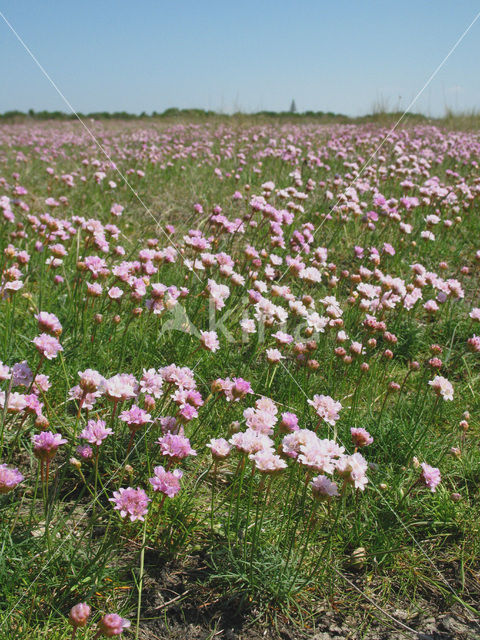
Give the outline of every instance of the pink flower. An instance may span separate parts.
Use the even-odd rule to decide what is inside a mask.
[[[298,418],[296,414],[289,412],[284,412],[281,417],[281,421],[279,427],[283,432],[293,432],[299,430],[298,422]]]
[[[88,445],[80,445],[76,448],[76,452],[82,459],[87,460],[92,458],[93,456],[93,452],[92,448]]]
[[[277,455],[270,449],[263,449],[255,453],[250,454],[249,458],[254,463],[255,467],[259,472],[264,473],[271,474],[279,472],[288,466],[286,463],[281,457]]]
[[[217,460],[226,458],[230,453],[231,447],[227,441],[223,438],[216,439],[212,438],[206,446],[211,450],[212,457]]]
[[[281,361],[284,357],[278,349],[274,348],[269,348],[271,349],[266,349],[266,353],[267,361],[272,364],[275,364]]]
[[[80,386],[85,392],[92,393],[96,391],[105,381],[105,380],[97,370],[87,369],[83,372],[78,372],[80,379]]]
[[[180,490],[180,480],[184,474],[179,468],[171,472],[165,470],[163,466],[156,466],[154,469],[154,477],[149,479],[149,481],[155,491],[163,493],[170,498],[173,498]]]
[[[157,442],[160,446],[162,455],[170,457],[179,460],[191,455],[196,456],[196,451],[192,449],[188,438],[182,435],[168,433],[158,439]]]
[[[366,475],[368,464],[364,457],[359,453],[354,453],[353,455],[340,458],[337,462],[337,471],[347,482],[351,484],[357,489],[364,491],[365,487],[368,482]]]
[[[10,467],[5,464],[0,464],[0,494],[5,494],[13,490],[20,483],[24,480],[24,476],[15,468]]]
[[[43,333],[38,336],[32,341],[41,355],[49,360],[53,359],[57,356],[58,352],[63,351],[63,347],[61,346],[59,342],[56,338],[45,333]]]
[[[163,381],[163,377],[152,368],[148,370],[143,369],[143,374],[140,380],[140,389],[142,393],[148,393],[156,398],[160,398],[162,391]]]
[[[89,420],[85,429],[81,432],[79,437],[86,440],[91,444],[98,446],[102,444],[104,439],[109,435],[113,433],[113,430],[110,428],[106,428],[106,423],[102,420]]]
[[[98,628],[101,633],[107,637],[111,637],[119,635],[126,629],[128,629],[131,625],[130,621],[123,618],[117,614],[111,613],[103,616],[99,622]]]
[[[118,287],[115,286],[110,288],[107,295],[108,295],[110,299],[114,300],[118,300],[122,297],[124,292]]]
[[[200,331],[201,336],[200,340],[203,348],[208,351],[215,352],[220,348],[220,344],[217,335],[215,331]]]
[[[41,460],[45,460],[48,461],[54,457],[59,447],[67,442],[67,440],[63,438],[59,432],[55,434],[50,431],[43,431],[39,434],[32,435],[32,440],[34,447],[34,455]]]
[[[13,386],[23,386],[28,387],[31,383],[33,379],[33,375],[31,370],[26,361],[21,362],[13,365],[11,373]]]
[[[252,388],[249,382],[241,378],[234,378],[232,382],[233,383],[230,389],[231,395],[236,401],[244,397],[248,394],[252,394],[253,392]]]
[[[317,475],[311,482],[312,491],[314,496],[320,499],[328,499],[339,495],[338,488],[337,484],[324,475]]]
[[[4,365],[1,361],[0,364],[0,381],[4,381],[9,379],[11,374],[10,369],[11,368],[6,365]]]
[[[148,504],[150,500],[144,490],[139,488],[135,489],[130,487],[126,488],[121,488],[113,493],[113,498],[108,499],[115,504],[114,509],[120,511],[120,515],[123,519],[128,516],[131,522],[138,520],[143,521],[148,509]]]
[[[435,492],[437,487],[441,481],[441,475],[439,469],[432,467],[425,463],[421,463],[422,470],[420,478],[429,489],[433,492]]]
[[[19,413],[25,409],[27,405],[26,396],[22,394],[15,392],[11,392],[8,396],[7,405],[7,409],[8,413]],[[3,408],[5,404],[5,393],[0,390],[0,408],[4,409]]]
[[[339,418],[338,412],[342,409],[341,403],[333,400],[330,396],[320,395],[314,395],[313,400],[308,400],[308,404],[313,406],[318,416],[333,427]]]
[[[91,613],[91,607],[85,603],[79,603],[71,608],[69,615],[69,621],[72,626],[77,627],[82,627],[86,626],[89,617]]]
[[[123,401],[136,397],[138,386],[136,379],[131,374],[118,374],[105,381],[105,395],[114,402]]]
[[[373,443],[373,437],[363,428],[351,428],[350,430],[353,443],[357,447],[363,447],[369,445]]]
[[[132,407],[128,410],[123,411],[120,415],[120,419],[126,423],[131,431],[135,431],[141,428],[145,424],[152,422],[150,414],[136,405],[132,405]]]
[[[429,384],[438,396],[442,396],[445,401],[449,400],[453,400],[453,396],[454,392],[452,384],[445,378],[441,376],[435,376],[433,380],[429,381],[428,385]]]
[[[265,449],[273,450],[274,443],[269,436],[252,430],[253,429],[248,429],[244,432],[239,432],[234,434],[230,439],[229,443],[242,453],[253,454]]]
[[[41,392],[46,393],[50,389],[51,385],[48,375],[38,374],[35,377],[33,388],[34,393],[40,394]]]
[[[40,330],[46,332],[55,336],[60,336],[62,332],[62,326],[57,318],[54,314],[42,311],[35,316]]]
[[[469,349],[473,352],[480,352],[480,336],[478,336],[474,334],[471,338],[469,338],[467,342]]]

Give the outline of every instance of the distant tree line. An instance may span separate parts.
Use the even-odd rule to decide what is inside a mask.
[[[162,112],[154,111],[150,113],[143,112],[139,114],[134,114],[123,111],[109,112],[105,111],[86,113],[78,112],[78,116],[83,119],[106,120],[128,120],[174,118],[209,118],[213,117],[234,118],[242,117],[249,118],[255,117],[272,118],[285,118],[299,120],[303,118],[337,120],[341,122],[350,122],[376,120],[382,115],[392,117],[403,115],[395,113],[375,114],[353,118],[345,115],[332,112],[316,111],[310,110],[302,112],[297,111],[293,100],[289,111],[276,111],[264,110],[253,113],[238,112],[233,114],[225,114],[216,112],[212,110],[196,109],[187,109],[169,108]],[[55,120],[68,121],[77,119],[75,114],[58,111],[36,111],[31,109],[27,112],[16,110],[7,111],[0,115],[0,121],[25,120]],[[419,114],[408,113],[404,115],[412,116],[418,119],[427,120],[426,116]]]

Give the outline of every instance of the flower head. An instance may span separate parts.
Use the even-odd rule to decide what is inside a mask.
[[[179,460],[191,455],[196,456],[196,451],[191,446],[188,438],[182,435],[170,433],[167,433],[156,441],[160,446],[162,455],[170,457]]]
[[[337,484],[324,475],[318,475],[311,481],[311,485],[313,494],[316,498],[323,499],[328,499],[339,495],[338,488]]]
[[[85,603],[79,603],[71,608],[69,615],[69,622],[75,627],[82,627],[86,626],[89,617],[91,612],[90,606]]]
[[[140,488],[135,489],[130,487],[126,488],[121,488],[113,493],[113,498],[108,499],[114,504],[114,509],[119,511],[122,518],[128,517],[133,522],[137,520],[143,521],[148,509],[148,504],[150,500],[144,490]]]
[[[314,395],[313,400],[308,400],[308,404],[313,406],[318,416],[333,427],[339,418],[339,412],[342,408],[341,403],[333,400],[330,396],[320,395]]]
[[[98,419],[100,420],[89,420],[87,423],[87,427],[81,432],[79,437],[94,445],[99,446],[102,444],[104,439],[109,435],[113,433],[113,430],[110,428],[106,428],[106,424],[105,421]]]
[[[351,428],[350,430],[353,443],[357,447],[363,447],[369,445],[373,443],[373,437],[363,428]]]
[[[433,389],[438,396],[442,396],[445,401],[449,400],[453,400],[453,396],[454,392],[452,384],[448,380],[442,376],[435,376],[433,380],[428,383]]]
[[[433,492],[435,492],[438,485],[441,481],[441,475],[439,469],[431,466],[423,462],[421,465],[422,470],[420,478],[423,483]]]
[[[224,438],[220,438],[216,439],[214,438],[206,445],[210,450],[213,458],[218,460],[226,458],[230,453],[231,449],[231,445]]]
[[[0,464],[0,494],[4,494],[9,492],[13,490],[20,483],[24,480],[24,476],[16,468],[10,467],[5,464]]]
[[[54,314],[42,311],[38,314],[35,317],[38,323],[39,329],[44,332],[51,334],[54,336],[60,336],[62,332],[62,326],[57,318]]]
[[[67,442],[67,440],[63,438],[59,432],[55,434],[50,431],[43,431],[39,434],[32,435],[32,440],[34,447],[34,455],[41,460],[45,460],[48,461],[54,457],[59,447]]]
[[[63,351],[63,347],[59,343],[58,339],[46,333],[42,333],[31,341],[35,344],[38,351],[41,355],[49,360],[53,359],[57,356],[58,352]]]
[[[201,336],[200,341],[203,348],[214,353],[220,348],[220,345],[216,331],[200,331]]]
[[[120,415],[120,419],[126,423],[131,431],[135,431],[139,429],[144,425],[150,422],[152,422],[151,415],[136,405],[132,405],[132,407],[128,410],[123,411]]]
[[[160,492],[171,498],[173,498],[180,490],[180,480],[184,474],[179,468],[172,471],[166,471],[163,466],[156,466],[154,469],[154,477],[148,479],[155,492]]]
[[[103,635],[107,637],[111,637],[119,635],[126,629],[127,629],[131,626],[131,622],[114,613],[110,613],[103,616],[99,622],[98,626],[100,631]]]

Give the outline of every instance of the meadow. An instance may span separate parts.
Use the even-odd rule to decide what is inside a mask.
[[[380,124],[220,121],[203,122],[98,122],[22,122],[0,125],[0,545],[0,638],[110,638],[320,638],[474,638],[479,636],[480,332],[480,133],[419,123],[390,130]]]

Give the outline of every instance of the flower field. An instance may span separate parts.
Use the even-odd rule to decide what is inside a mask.
[[[434,638],[472,638],[478,633],[480,436],[480,134],[421,125],[389,130],[376,125],[269,124],[214,120],[207,123],[64,123],[2,124],[0,131],[0,543],[0,638],[123,638],[314,638],[331,610],[353,631],[337,630],[338,637],[364,638],[378,625],[393,637],[414,637],[412,629],[428,633],[428,624],[419,616],[428,602],[435,616],[449,611],[472,630],[472,635],[430,635]]]

